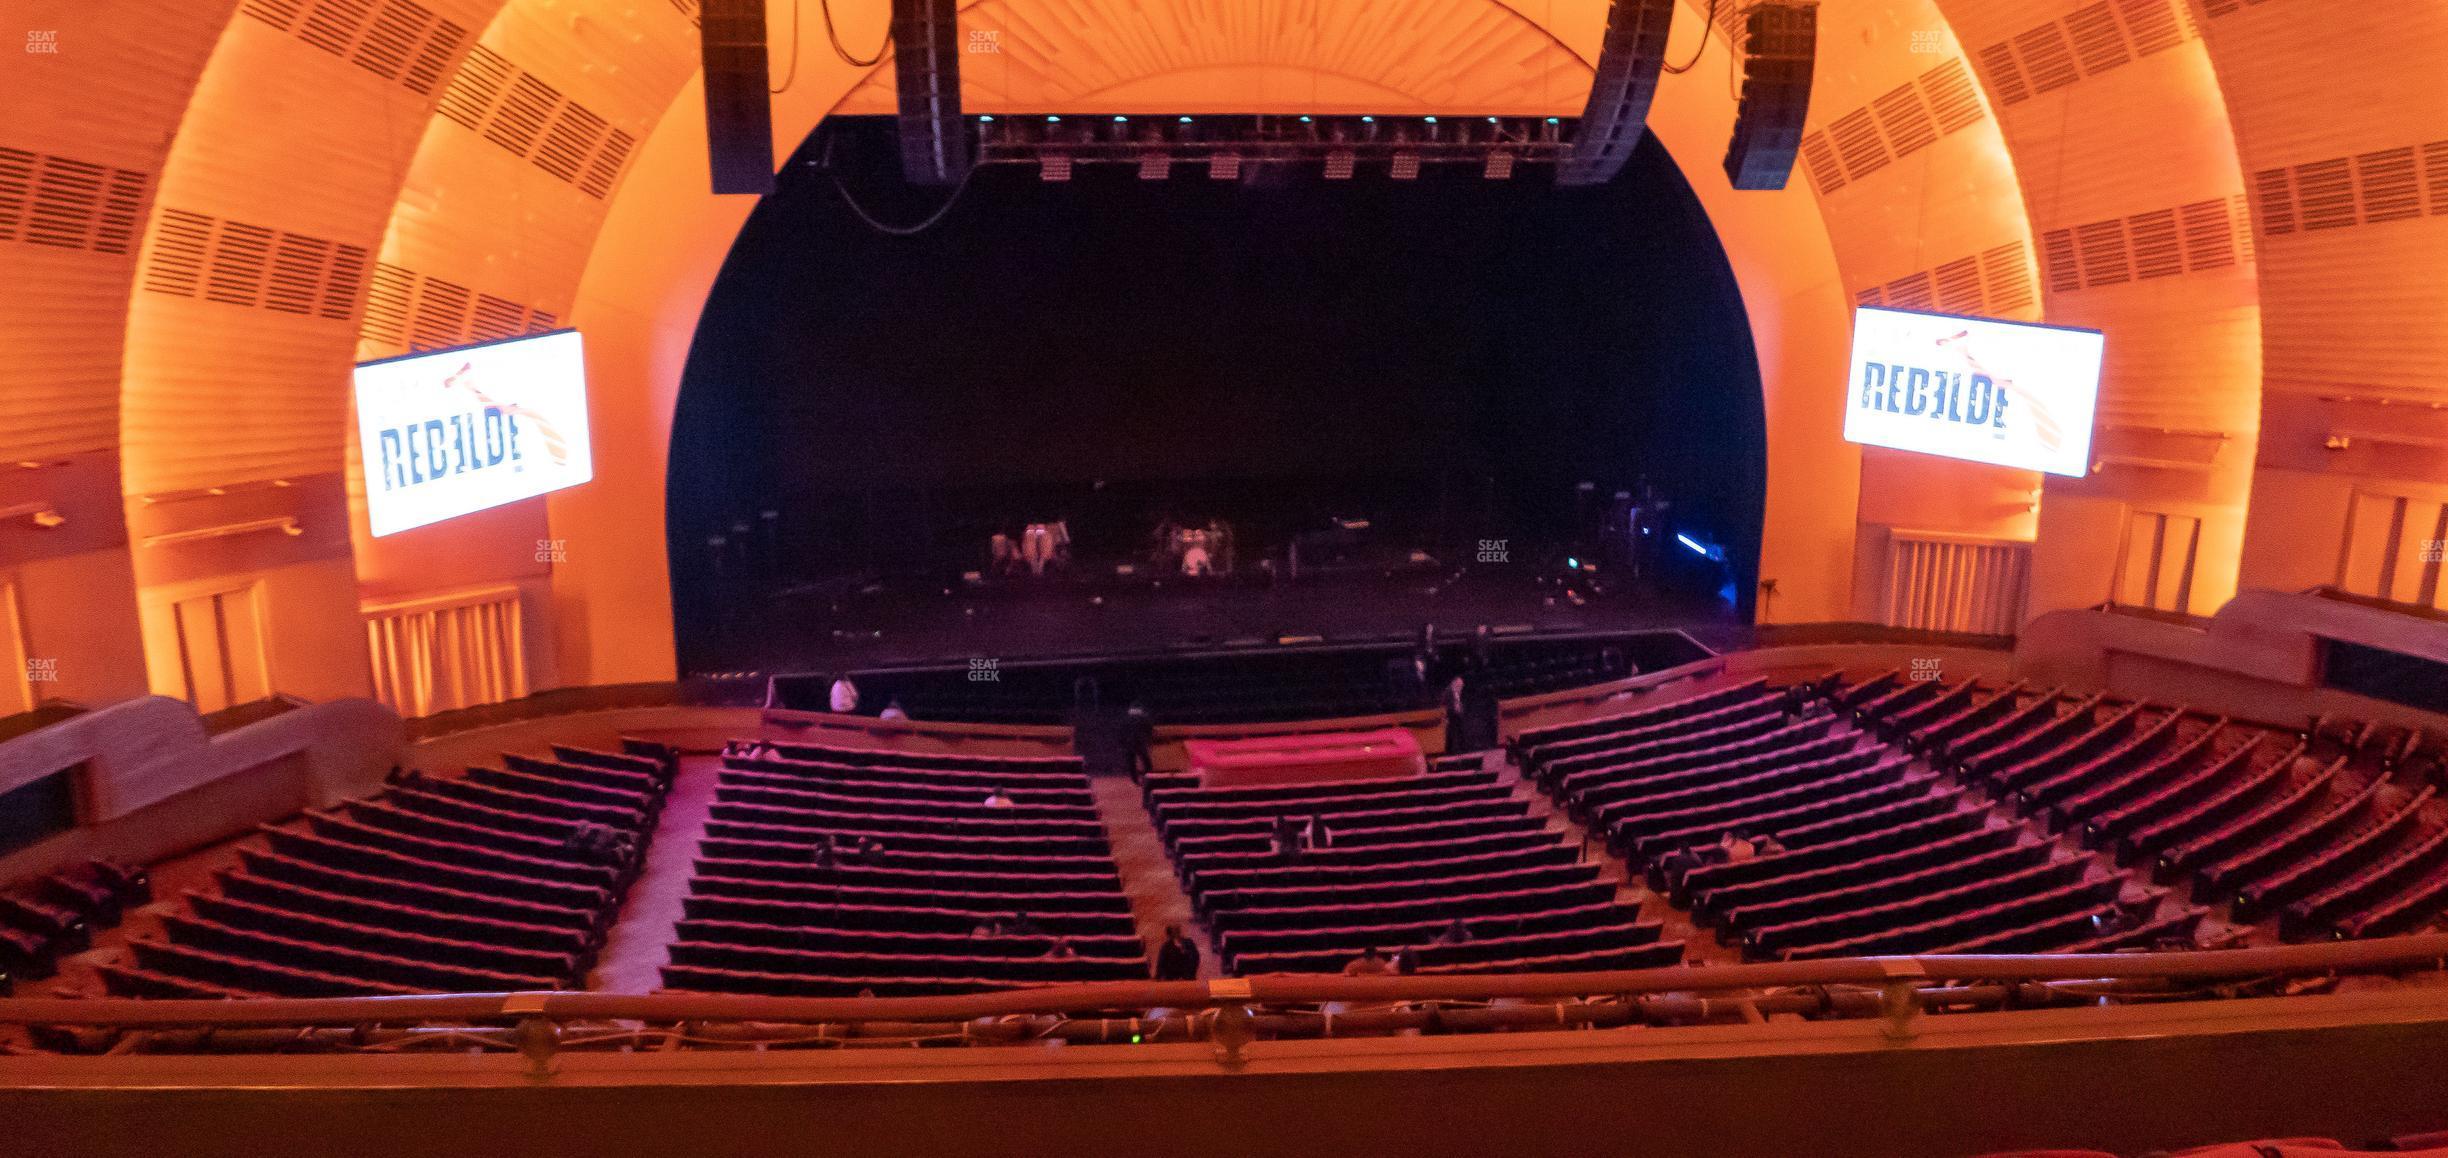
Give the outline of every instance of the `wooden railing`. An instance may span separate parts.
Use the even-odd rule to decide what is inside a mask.
[[[1278,975],[1205,981],[1089,983],[950,996],[809,998],[663,993],[538,992],[290,999],[208,1000],[0,998],[0,1027],[42,1028],[33,1040],[61,1047],[66,1026],[86,1033],[71,1052],[101,1051],[128,1034],[144,1034],[147,1051],[223,1052],[243,1047],[245,1030],[277,1030],[261,1039],[264,1048],[291,1048],[314,1028],[348,1031],[323,1043],[332,1049],[396,1049],[406,1039],[374,1033],[375,1027],[414,1027],[419,1041],[543,1054],[584,1044],[743,1044],[884,1037],[958,1039],[986,1045],[1039,1039],[1124,1040],[1114,1027],[1127,1019],[1129,1039],[1212,1039],[1224,1053],[1263,1035],[1329,1035],[1335,1023],[1357,1033],[1429,1025],[1444,1031],[1687,1022],[1716,1013],[1881,1017],[1902,1037],[1925,1011],[2123,998],[2159,1000],[2210,995],[2201,987],[2290,978],[2437,971],[2448,966],[2448,933],[2379,939],[2219,950],[2100,955],[1899,956],[1580,973],[1369,977]],[[1346,1008],[1321,1025],[1315,1006]]]

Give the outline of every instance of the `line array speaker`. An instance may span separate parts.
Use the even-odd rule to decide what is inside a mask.
[[[701,42],[712,191],[717,194],[761,194],[773,191],[775,176],[764,0],[705,0],[701,13]]]
[[[893,0],[892,40],[898,93],[898,132],[904,178],[913,185],[954,185],[964,178],[975,161],[962,114],[956,0]]]
[[[1806,120],[1814,70],[1817,4],[1813,3],[1761,3],[1745,13],[1744,72],[1737,119],[1723,166],[1734,188],[1746,190],[1784,189],[1795,162]]]
[[[1614,179],[1645,133],[1645,118],[1659,81],[1676,0],[1614,0],[1610,8],[1603,46],[1579,130],[1557,172],[1558,185],[1581,186],[1602,184]]]

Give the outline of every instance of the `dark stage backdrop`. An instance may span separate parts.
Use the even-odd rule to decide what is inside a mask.
[[[879,234],[850,211],[835,177],[878,218],[913,223],[941,201],[940,191],[898,189],[887,123],[852,119],[822,128],[752,216],[710,297],[687,368],[677,417],[669,499],[676,579],[684,588],[706,569],[705,535],[774,508],[785,570],[802,575],[976,567],[992,527],[1065,516],[1088,552],[1135,548],[1159,512],[1239,520],[1245,560],[1256,542],[1342,514],[1368,514],[1393,533],[1463,551],[1480,537],[1533,545],[1569,531],[1574,483],[1589,479],[1606,495],[1645,474],[1728,552],[1745,595],[1754,575],[1765,469],[1759,376],[1738,291],[1707,219],[1663,150],[1648,140],[1618,181],[1599,189],[1558,190],[1544,167],[1488,182],[1471,166],[1397,183],[1380,171],[1327,183],[1314,167],[1251,167],[1231,183],[1184,164],[1170,181],[1140,181],[1131,166],[1080,167],[1070,183],[1042,183],[1034,166],[983,167],[939,225],[912,238]]]

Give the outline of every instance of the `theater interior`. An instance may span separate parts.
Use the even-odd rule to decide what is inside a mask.
[[[36,1155],[1086,1155],[2265,1156],[2448,1152],[2448,86],[2448,2],[2396,0],[0,0],[0,1153]]]

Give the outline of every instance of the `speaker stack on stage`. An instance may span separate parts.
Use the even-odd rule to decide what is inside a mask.
[[[1734,188],[1744,190],[1784,189],[1796,159],[1807,113],[1815,59],[1816,3],[1759,3],[1744,13],[1744,73],[1735,128],[1723,166]]]
[[[1557,184],[1565,186],[1600,185],[1612,180],[1630,157],[1645,131],[1646,115],[1659,82],[1675,0],[1614,0],[1609,12],[1606,33],[1587,104],[1568,154],[1557,166]]]
[[[960,88],[960,51],[956,0],[893,0],[891,33],[898,92],[898,132],[904,179],[914,185],[946,186],[961,182],[975,162],[963,117]]]
[[[762,194],[774,191],[775,177],[764,0],[704,0],[701,16],[701,44],[712,190],[715,194]]]

